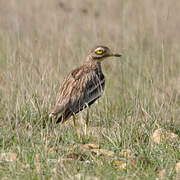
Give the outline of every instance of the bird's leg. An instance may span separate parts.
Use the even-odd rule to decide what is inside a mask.
[[[87,106],[87,112],[85,126],[85,135],[87,135],[87,132],[89,120],[89,106]]]
[[[75,115],[73,115],[73,121],[74,127],[76,130],[76,124],[75,119]]]
[[[73,121],[74,129],[75,129],[77,136],[78,134],[77,128],[75,120],[76,118],[74,113],[73,116]]]

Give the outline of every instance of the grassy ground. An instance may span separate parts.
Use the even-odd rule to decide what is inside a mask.
[[[49,0],[26,1],[0,0],[0,7],[0,145],[0,179],[7,179],[145,179],[178,179],[178,174],[175,169],[176,164],[180,159],[180,60],[180,25],[179,21],[180,13],[180,2],[176,0],[170,1],[166,0],[152,1],[134,0],[90,1],[76,0],[66,1]],[[91,108],[89,134],[85,137],[83,133],[83,124],[86,112],[80,113],[77,117],[79,136],[74,131],[71,119],[63,125],[52,124],[47,117],[54,106],[57,92],[62,79],[71,69],[83,63],[89,49],[98,44],[107,45],[116,52],[121,52],[123,56],[120,61],[113,59],[108,59],[102,64],[106,78],[106,91],[104,96]],[[153,132],[162,127],[166,132],[158,143],[153,142]],[[104,150],[101,156],[89,149],[83,146],[89,143],[96,145],[96,149]],[[176,139],[168,136],[168,132],[174,133]],[[129,152],[129,155],[123,155],[124,151]],[[123,163],[118,159],[123,157]],[[157,175],[163,171],[164,175]]]

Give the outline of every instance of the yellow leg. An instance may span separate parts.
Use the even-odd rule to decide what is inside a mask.
[[[87,110],[86,122],[85,125],[85,135],[87,135],[87,132],[89,120],[89,107]]]
[[[75,117],[73,114],[73,121],[74,127],[76,130],[76,126]]]
[[[74,128],[77,134],[78,134],[76,124],[75,119],[75,115],[73,115],[73,120]]]

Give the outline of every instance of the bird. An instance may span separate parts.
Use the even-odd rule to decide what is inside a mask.
[[[88,109],[86,118],[85,127],[85,135],[87,134],[87,130],[89,121],[89,109],[92,104],[98,99],[102,96],[105,88],[105,77],[102,70],[101,62],[105,59],[112,56],[117,57],[121,57],[121,54],[117,53],[113,53],[107,46],[98,45],[90,50],[83,65],[71,71],[63,80],[57,95],[57,101],[54,108],[50,114],[50,117],[56,118],[56,123],[63,123],[67,120],[72,116],[73,118],[73,123],[76,130],[75,115],[86,108]]]

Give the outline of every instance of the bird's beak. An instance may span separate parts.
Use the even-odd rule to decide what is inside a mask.
[[[112,55],[116,57],[121,57],[122,55],[117,53]]]
[[[123,55],[121,54],[115,53],[111,53],[110,56],[121,57]]]

